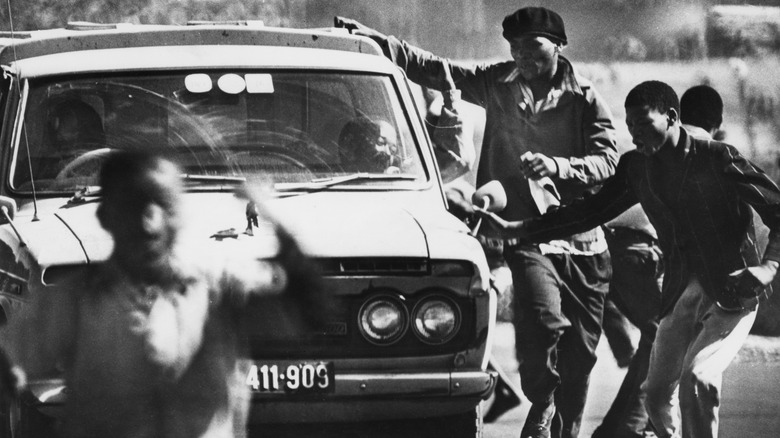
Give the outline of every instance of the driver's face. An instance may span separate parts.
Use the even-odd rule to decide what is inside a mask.
[[[395,129],[388,122],[380,122],[380,134],[375,145],[377,153],[396,154],[397,152],[397,141],[396,139],[397,135]]]
[[[79,130],[80,128],[77,117],[71,112],[67,112],[54,121],[55,139],[56,144],[61,147],[66,147],[75,143],[79,137]]]

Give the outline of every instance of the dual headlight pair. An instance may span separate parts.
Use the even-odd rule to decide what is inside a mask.
[[[401,339],[410,327],[419,340],[430,345],[439,345],[447,342],[453,338],[457,333],[461,323],[461,312],[455,302],[446,296],[438,294],[428,296],[418,301],[410,312],[404,298],[400,295],[382,294],[371,297],[361,307],[359,313],[359,325],[362,335],[370,342],[377,345],[390,345]]]

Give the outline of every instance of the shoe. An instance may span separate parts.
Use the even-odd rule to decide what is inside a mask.
[[[505,413],[521,405],[521,399],[517,392],[506,380],[499,378],[494,393],[494,400],[492,404],[485,413],[483,417],[483,423],[492,423]]]
[[[521,432],[521,438],[550,438],[551,435],[550,430],[552,422],[555,416],[555,405],[551,403],[547,406],[534,404],[531,408],[526,419],[525,423]]]

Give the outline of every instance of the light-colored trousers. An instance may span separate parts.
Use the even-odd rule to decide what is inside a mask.
[[[721,309],[706,295],[700,282],[693,276],[672,312],[661,320],[652,350],[648,376],[643,386],[647,394],[645,404],[650,418],[659,438],[715,438],[718,434],[718,412],[721,398],[722,374],[736,355],[746,339],[756,317],[756,309],[728,312]]]

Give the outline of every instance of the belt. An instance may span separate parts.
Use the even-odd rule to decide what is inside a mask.
[[[606,245],[604,241],[600,240],[588,242],[585,242],[570,240],[566,242],[570,245],[570,246],[579,251],[584,252],[600,253],[605,251]]]
[[[509,238],[503,240],[503,243],[505,247],[513,247],[525,245],[529,245],[530,243],[521,239],[515,238]]]
[[[606,227],[607,234],[617,239],[623,239],[635,242],[644,243],[650,245],[657,245],[658,240],[646,232],[642,230],[621,226],[617,226],[615,227]]]
[[[526,240],[515,238],[510,238],[508,239],[503,239],[502,243],[504,250],[521,250],[535,252],[541,252],[538,244],[530,242]]]
[[[569,240],[565,242],[571,247],[582,252],[595,252],[599,253],[604,251],[605,245],[604,241],[584,242]],[[526,240],[514,238],[503,239],[504,247],[512,248],[521,247],[538,247],[538,245],[531,243]],[[491,241],[492,239],[486,239],[489,246],[496,246]]]
[[[540,245],[532,243],[527,240],[518,238],[510,238],[502,239],[498,238],[482,237],[484,244],[490,247],[497,247],[502,244],[504,248],[513,249],[531,249],[538,250]],[[606,241],[602,238],[592,241],[582,241],[571,239],[561,241],[564,245],[579,252],[596,253],[603,253],[607,248]]]

